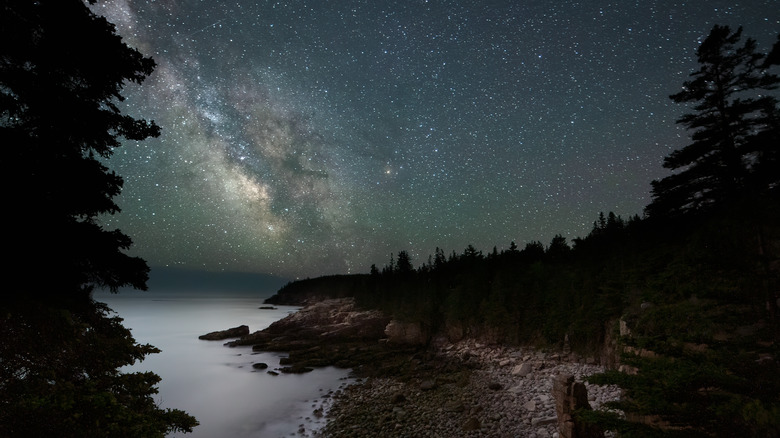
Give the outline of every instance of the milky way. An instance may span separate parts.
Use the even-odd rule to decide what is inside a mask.
[[[110,19],[128,44],[153,57],[159,66],[143,85],[125,89],[127,113],[156,121],[163,129],[161,138],[124,144],[108,164],[127,180],[119,202],[123,213],[106,219],[106,226],[120,228],[134,239],[134,251],[151,264],[213,270],[264,272],[293,277],[367,271],[372,264],[383,267],[398,250],[408,250],[417,266],[436,250],[461,252],[469,243],[484,251],[537,240],[546,243],[557,233],[570,239],[587,234],[600,211],[626,216],[640,214],[649,201],[650,181],[667,175],[661,165],[664,155],[686,144],[689,135],[674,122],[687,109],[669,101],[695,66],[695,49],[714,24],[741,26],[766,51],[780,30],[778,1],[639,2],[445,1],[306,1],[118,0],[99,3],[94,10]]]

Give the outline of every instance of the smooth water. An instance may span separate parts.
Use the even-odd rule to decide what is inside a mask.
[[[106,293],[96,294],[95,299],[106,303],[124,319],[123,325],[131,329],[136,342],[152,344],[163,352],[151,355],[142,362],[128,368],[132,371],[153,371],[161,377],[157,401],[162,408],[181,409],[196,417],[201,424],[190,434],[174,434],[170,435],[197,438],[236,437],[236,438],[298,436],[307,435],[324,424],[325,420],[314,415],[314,409],[328,406],[329,394],[350,382],[347,369],[326,368],[300,375],[271,375],[266,372],[279,367],[280,353],[253,353],[250,347],[224,347],[225,341],[205,341],[197,339],[199,335],[246,324],[252,332],[260,330],[298,308],[280,305],[274,310],[259,309],[264,298],[270,295],[239,293],[160,293],[132,291],[114,295]],[[258,362],[268,363],[268,370],[255,370],[251,365]],[[302,424],[306,433],[298,433]]]

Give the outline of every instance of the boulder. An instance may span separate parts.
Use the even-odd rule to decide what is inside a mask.
[[[435,380],[429,379],[427,380],[423,380],[420,384],[420,389],[423,390],[430,390],[434,389],[436,385]]]
[[[406,398],[403,392],[395,392],[391,397],[391,403],[395,405],[400,404],[406,401]]]
[[[471,431],[478,430],[481,428],[481,424],[479,420],[475,417],[471,417],[462,425],[462,429],[465,431]]]
[[[446,412],[461,412],[465,411],[465,406],[462,401],[456,400],[452,400],[445,402],[443,406],[443,410]]]
[[[488,384],[488,388],[495,391],[500,390],[503,388],[503,387],[504,386],[497,382],[492,382]]]
[[[237,327],[236,327],[225,330],[211,332],[207,334],[199,336],[199,339],[204,340],[222,340],[230,338],[239,338],[245,336],[249,334],[249,327],[246,325],[242,325]]]
[[[511,375],[523,377],[529,374],[532,370],[533,369],[531,364],[527,362],[526,362],[516,366],[512,369]]]

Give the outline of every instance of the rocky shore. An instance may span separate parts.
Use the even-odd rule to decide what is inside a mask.
[[[373,377],[347,387],[335,396],[328,414],[328,422],[315,436],[324,438],[393,437],[517,437],[539,438],[560,437],[555,397],[553,393],[553,381],[556,376],[571,375],[580,382],[585,376],[604,370],[601,366],[567,361],[560,355],[525,349],[480,344],[472,340],[446,346],[440,350],[441,359],[459,363],[468,372],[455,377],[448,375],[405,379]],[[618,399],[620,389],[586,384],[589,406],[598,410],[605,402]]]
[[[251,346],[254,351],[281,352],[289,354],[280,361],[280,367],[269,369],[269,373],[291,373],[308,372],[317,367],[333,366],[352,370],[359,375],[392,375],[405,372],[409,365],[406,357],[420,351],[422,346],[387,342],[385,331],[391,320],[380,312],[357,309],[351,298],[324,300],[310,304],[282,319],[275,322],[265,329],[245,335],[225,344],[230,347]]]
[[[272,374],[308,372],[317,367],[332,366],[352,369],[357,381],[330,395],[327,410],[316,406],[311,415],[318,417],[324,414],[327,421],[324,426],[313,432],[302,427],[296,436],[325,438],[394,437],[489,437],[571,438],[571,426],[561,412],[562,400],[560,384],[554,385],[554,379],[564,376],[571,382],[604,370],[592,360],[580,361],[573,356],[466,340],[454,343],[438,337],[423,343],[416,328],[390,319],[378,312],[357,309],[350,298],[316,302],[258,332],[247,334],[225,344],[232,347],[251,345],[254,351],[288,352],[288,356],[281,359],[278,368],[269,363],[267,372]],[[584,384],[579,387],[587,389],[587,404],[596,409],[620,396],[618,388]]]

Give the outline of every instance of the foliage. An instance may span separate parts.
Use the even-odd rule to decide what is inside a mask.
[[[126,46],[114,32],[114,27],[103,18],[96,16],[79,0],[33,2],[19,0],[2,2],[2,48],[0,69],[0,134],[7,153],[6,160],[14,165],[14,183],[4,187],[4,198],[16,211],[25,213],[25,219],[16,221],[13,271],[32,275],[44,266],[52,275],[38,276],[38,282],[49,282],[40,289],[59,288],[67,281],[68,289],[88,285],[104,286],[115,290],[124,283],[143,289],[149,271],[142,260],[129,257],[122,252],[131,245],[130,238],[118,231],[103,230],[95,219],[102,214],[114,214],[120,210],[112,198],[121,192],[123,180],[100,161],[112,155],[121,138],[139,140],[159,134],[159,128],[152,123],[122,114],[116,104],[123,99],[119,92],[126,81],[140,83],[154,68],[153,60]]]
[[[80,0],[35,1],[5,0],[0,5],[0,139],[14,172],[7,172],[2,195],[14,216],[12,237],[6,241],[6,283],[0,308],[0,436],[106,436],[161,437],[171,431],[190,431],[198,423],[183,411],[159,409],[153,398],[159,378],[151,373],[122,373],[117,370],[157,351],[149,345],[138,345],[118,318],[111,316],[110,310],[90,297],[94,287],[105,287],[115,292],[125,285],[145,290],[149,270],[144,260],[124,254],[133,242],[120,231],[103,229],[98,217],[120,211],[113,199],[121,190],[124,180],[104,165],[122,139],[139,140],[160,134],[156,124],[124,115],[118,107],[123,86],[128,82],[140,83],[154,69],[154,61],[122,43],[112,24],[95,14]]]
[[[683,83],[683,90],[669,97],[677,103],[694,103],[693,112],[682,116],[677,122],[692,131],[692,144],[669,154],[664,161],[664,167],[678,171],[660,180],[653,181],[653,201],[647,208],[649,215],[670,216],[706,210],[719,206],[720,202],[731,201],[755,193],[776,192],[778,183],[777,162],[780,116],[777,98],[766,91],[776,89],[780,83],[780,77],[766,71],[772,61],[765,62],[766,56],[757,52],[755,40],[749,38],[740,46],[742,28],[733,32],[729,27],[716,25],[696,51],[701,68],[691,74],[692,79]]]
[[[118,317],[110,315],[110,310],[102,304],[92,301],[71,304],[70,308],[54,307],[44,302],[32,301],[4,307],[0,325],[0,335],[4,340],[0,347],[0,380],[2,386],[0,400],[0,436],[36,437],[53,436],[76,437],[163,437],[167,432],[190,431],[197,423],[183,411],[158,408],[153,398],[160,377],[150,372],[122,373],[118,368],[131,364],[158,350],[148,345],[138,345]]]
[[[713,337],[704,344],[685,341],[691,334],[686,332],[688,318],[682,317],[690,307],[686,302],[666,306],[648,319],[655,319],[665,312],[673,312],[673,316],[665,315],[663,323],[674,326],[679,332],[656,328],[654,337],[636,335],[626,342],[635,345],[623,358],[624,364],[635,367],[637,373],[629,374],[613,371],[590,377],[590,382],[598,384],[617,384],[625,390],[624,400],[611,406],[627,413],[629,421],[620,422],[610,425],[613,430],[631,429],[637,423],[654,425],[657,435],[707,436],[776,436],[780,428],[780,386],[777,363],[761,357],[777,357],[777,346],[767,347],[767,338],[758,341],[744,337],[724,338]],[[716,322],[711,326],[724,329],[726,325]],[[706,307],[697,311],[707,312]],[[693,337],[701,339],[699,333]]]
[[[470,244],[459,254],[454,252],[447,258],[439,247],[426,263],[415,269],[406,251],[401,251],[381,270],[373,266],[369,275],[329,276],[292,282],[281,289],[268,303],[300,304],[315,298],[354,296],[360,306],[381,309],[399,319],[419,323],[433,333],[454,326],[471,336],[489,336],[506,342],[524,342],[531,340],[542,345],[559,346],[568,333],[574,349],[592,354],[605,337],[605,326],[603,322],[617,317],[622,309],[622,294],[627,288],[626,278],[613,258],[626,259],[621,254],[593,259],[592,252],[609,247],[630,248],[630,244],[617,243],[629,238],[637,222],[627,223],[618,216],[610,213],[610,223],[594,229],[591,236],[577,240],[575,248],[570,247],[563,236],[557,234],[547,247],[536,241],[527,243],[521,251],[512,243],[507,250],[499,251],[495,248],[486,255]],[[608,277],[609,285],[602,284],[601,277]],[[602,235],[611,235],[609,242]]]
[[[628,436],[731,436],[780,437],[780,327],[777,296],[771,294],[778,286],[778,245],[780,241],[777,158],[779,144],[777,99],[764,91],[777,88],[780,79],[766,70],[777,63],[780,39],[768,56],[756,52],[756,43],[750,38],[740,47],[741,28],[734,33],[727,27],[715,26],[697,52],[701,67],[672,99],[676,102],[696,102],[695,113],[684,115],[678,122],[693,130],[691,144],[667,156],[664,166],[680,171],[653,183],[653,202],[648,208],[654,227],[663,231],[670,248],[676,248],[644,275],[647,293],[656,304],[629,308],[623,318],[631,332],[620,340],[624,361],[634,372],[609,371],[589,378],[592,383],[619,385],[625,392],[624,398],[611,406],[626,413],[626,419],[605,415],[585,418]]]

